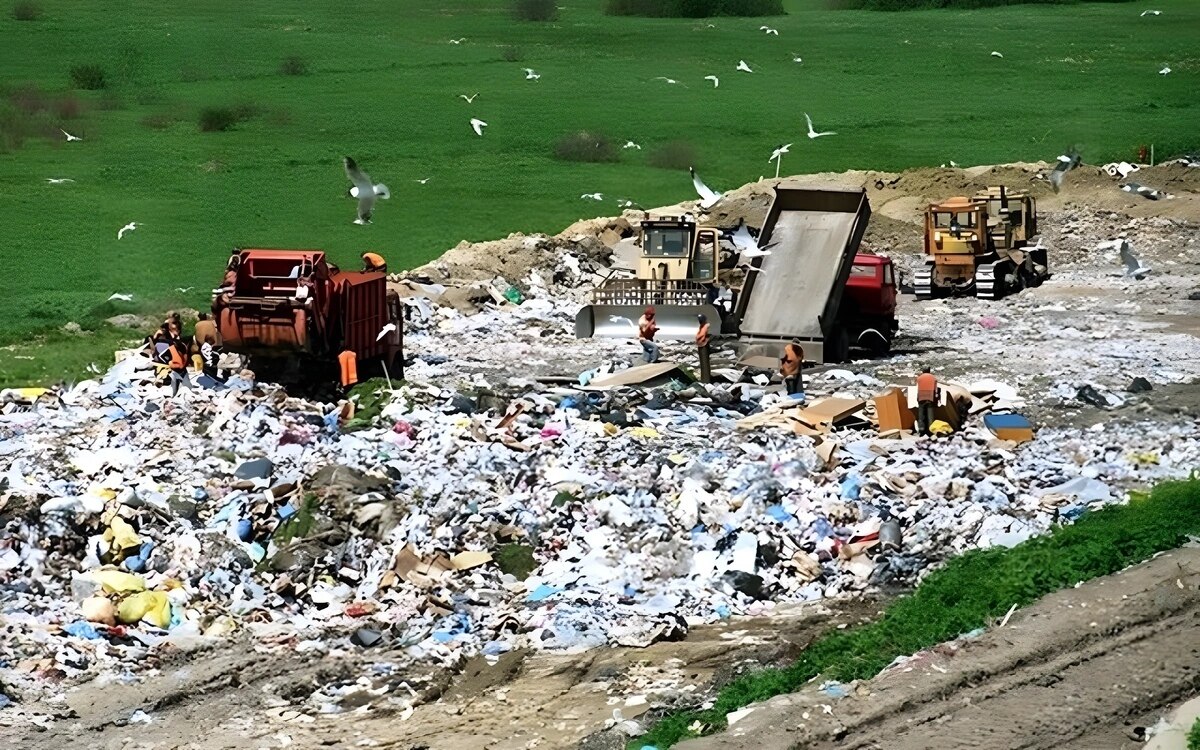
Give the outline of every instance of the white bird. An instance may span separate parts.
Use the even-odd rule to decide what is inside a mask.
[[[413,180],[418,183],[423,185],[427,183],[431,178],[427,177],[428,178],[418,179]]]
[[[658,76],[653,80],[662,80],[671,85],[679,84],[679,81],[675,79],[663,76]]]
[[[714,88],[719,87],[719,80],[718,76],[714,75],[709,75],[704,77],[704,80],[712,81]]]
[[[178,292],[182,293],[186,293],[191,291],[195,287],[190,286],[185,288],[177,287],[175,288]]]
[[[87,366],[86,370],[94,374],[102,374],[102,372],[96,363],[92,362]]]
[[[747,260],[759,257],[767,256],[771,255],[771,250],[755,247],[743,249],[739,255],[742,260]]]
[[[832,131],[819,132],[815,131],[811,117],[805,112],[805,117],[808,129],[807,136],[811,139],[825,136],[836,135],[836,132]]]
[[[1149,15],[1156,16],[1161,15],[1162,12],[1159,10],[1145,10],[1139,15],[1142,17]]]
[[[791,53],[793,54],[792,61],[795,63],[802,63],[802,57],[795,53]]]
[[[378,198],[390,199],[390,192],[385,184],[374,184],[368,174],[360,168],[351,157],[345,156],[343,160],[344,169],[347,176],[353,184],[349,191],[349,196],[358,199],[356,224],[363,225],[371,223],[372,208]]]
[[[67,142],[74,141],[82,141],[82,138],[71,134],[64,130],[65,129],[60,128],[60,131],[65,135]]]
[[[118,240],[122,239],[125,233],[135,230],[138,226],[138,224],[134,222],[131,222],[119,229],[117,237],[118,237]]]
[[[1141,279],[1153,269],[1142,265],[1141,261],[1135,256],[1127,239],[1122,238],[1103,242],[1097,245],[1097,250],[1106,250],[1117,249],[1119,257],[1126,268],[1125,276]]]
[[[602,201],[603,197],[602,193],[597,192],[595,193],[587,193],[580,196],[581,199],[590,199],[598,201]]]
[[[132,294],[114,293],[106,300],[109,301],[117,300],[125,302],[131,302],[133,298]]]
[[[458,45],[467,40],[465,39],[467,38],[459,38],[457,39],[451,39],[450,38],[449,43],[456,45]]]
[[[609,315],[608,320],[613,323],[625,323],[632,329],[636,331],[637,326],[630,318],[616,315]]]
[[[1003,58],[1004,56],[1003,54],[998,51],[993,51],[989,54],[994,57]]]
[[[634,202],[630,200],[626,199],[617,199],[618,207],[623,208],[640,208],[640,206]]]
[[[377,342],[383,339],[388,334],[397,330],[395,323],[389,322],[381,329],[377,336],[376,340]]]
[[[1161,191],[1145,186],[1135,182],[1129,182],[1120,186],[1120,190],[1133,194],[1139,195],[1150,200],[1157,200],[1164,195]]]
[[[46,178],[46,181],[50,184],[57,184],[72,183],[75,181],[70,178]]]
[[[739,253],[739,258],[744,261],[771,254],[769,248],[776,243],[765,247],[760,246],[759,241],[751,235],[747,226],[743,220],[729,238]]]
[[[477,118],[471,118],[470,125],[474,131],[478,136],[482,136],[483,133],[482,128],[489,124]]]
[[[540,79],[541,75],[537,73],[531,68],[524,68],[525,76],[525,80],[536,80]]]
[[[765,26],[760,26],[760,31],[764,32],[768,35],[774,35],[778,36],[778,30],[764,25]]]
[[[689,167],[694,187],[701,199],[700,204],[702,208],[707,209],[713,206],[723,197],[722,193],[714,191],[704,184],[698,176],[693,168]]]
[[[1066,173],[1078,166],[1081,161],[1080,155],[1074,152],[1057,157],[1057,163],[1048,178],[1053,190],[1057,193],[1060,189]]]
[[[772,153],[768,161],[776,161],[776,178],[780,177],[779,176],[781,160],[783,155],[789,152],[790,146],[793,144],[789,143],[778,147],[772,152]]]
[[[470,96],[464,94],[460,94],[459,97],[466,101],[468,104],[473,103],[474,99],[480,94],[477,92]]]
[[[736,70],[751,73],[753,72],[749,65],[743,60],[740,60],[736,67]]]
[[[1172,72],[1171,68],[1168,66],[1164,66],[1159,72],[1160,75],[1166,75]]]
[[[632,148],[636,149],[641,150],[642,147],[638,144],[631,140],[627,140],[626,144],[622,147],[625,149],[629,149]]]

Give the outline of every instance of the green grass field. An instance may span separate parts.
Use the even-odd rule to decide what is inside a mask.
[[[73,319],[89,330],[117,312],[156,311],[183,304],[204,309],[231,246],[320,247],[347,266],[365,249],[378,250],[397,268],[419,264],[463,240],[490,239],[515,231],[556,231],[579,217],[615,213],[618,196],[653,206],[694,196],[686,173],[649,167],[647,152],[672,138],[693,144],[703,178],[719,190],[772,174],[766,156],[781,142],[794,142],[784,173],[1048,159],[1077,143],[1090,163],[1135,156],[1137,145],[1154,143],[1160,157],[1200,146],[1199,4],[1187,0],[898,13],[824,10],[821,0],[787,0],[788,15],[767,20],[779,36],[759,33],[763,19],[670,20],[604,17],[600,0],[567,0],[557,23],[514,22],[504,0],[332,3],[216,0],[186,5],[127,0],[106,4],[44,0],[45,15],[35,22],[0,18],[0,74],[9,92],[28,84],[66,94],[72,64],[100,63],[111,84],[104,92],[75,92],[88,105],[76,120],[38,114],[43,129],[61,124],[84,141],[34,137],[0,155],[0,206],[6,231],[0,325],[0,384],[42,382],[74,372],[89,360],[104,362],[122,335],[102,328],[89,335],[30,338]],[[551,158],[558,137],[584,127],[643,144],[612,164],[564,163]],[[393,192],[368,227],[356,226],[339,157],[349,153]],[[201,106],[248,106],[259,114],[228,132],[200,133],[196,120]],[[280,62],[293,54],[308,62],[307,76],[282,76]],[[837,137],[806,139],[804,111]],[[472,115],[490,123],[482,138],[468,128]],[[118,243],[117,229],[131,220],[143,225]],[[135,294],[133,304],[104,302],[117,291]],[[604,205],[578,198],[595,190],[605,194]],[[543,74],[538,82],[523,80],[526,65]],[[1145,6],[1164,10],[1160,17],[1138,17]],[[521,61],[505,61],[507,47],[520,51]],[[682,81],[677,87],[653,79],[661,74]],[[734,72],[740,58],[756,72]],[[49,185],[48,177],[71,178],[73,183]],[[457,95],[480,93],[469,106]],[[702,77],[719,75],[718,90]]]

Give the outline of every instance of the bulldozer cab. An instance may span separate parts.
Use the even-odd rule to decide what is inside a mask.
[[[986,220],[985,205],[962,197],[950,199],[939,204],[934,204],[929,207],[926,214],[926,253],[939,255],[950,254],[976,255],[987,251],[984,241],[986,230]]]
[[[985,204],[987,208],[988,224],[988,233],[995,249],[1001,251],[1021,247],[1037,234],[1036,205],[1034,198],[1024,193],[1010,192],[1003,187],[992,187],[975,194],[974,200]]]
[[[690,280],[707,283],[716,278],[718,238],[717,230],[706,228],[699,228],[691,220],[670,218],[642,221],[642,250],[637,273],[638,279],[653,281]]]

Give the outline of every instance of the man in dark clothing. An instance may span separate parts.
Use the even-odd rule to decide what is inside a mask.
[[[936,376],[932,375],[930,367],[924,367],[922,373],[917,377],[918,425],[920,434],[926,435],[930,434],[929,429],[933,421],[934,412],[940,399],[939,385]]]
[[[709,346],[711,340],[709,324],[706,315],[700,313],[698,316],[699,328],[696,334],[695,338],[698,350],[700,369],[700,381],[707,384],[711,381],[710,358],[710,350]]]

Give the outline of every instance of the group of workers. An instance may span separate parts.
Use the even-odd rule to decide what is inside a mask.
[[[803,365],[804,361],[804,351],[799,339],[792,339],[784,348],[778,369],[786,393],[793,398],[798,397],[803,401],[804,387]],[[920,434],[928,435],[941,394],[937,378],[931,372],[931,368],[925,367],[917,379],[917,393],[918,408],[917,421]],[[659,362],[660,351],[654,337],[660,329],[656,321],[656,310],[654,306],[647,306],[637,323],[638,339],[643,351],[643,360],[647,363]],[[697,317],[698,325],[695,337],[699,360],[701,382],[707,383],[711,381],[710,350],[712,336],[709,322],[706,315],[700,313]]]
[[[190,342],[184,335],[181,316],[177,313],[172,313],[155,332],[146,338],[144,346],[148,347],[151,358],[157,363],[165,367],[168,380],[171,386],[171,396],[175,397],[181,388],[191,389],[193,384],[188,374],[188,366],[192,366],[217,382],[226,381],[219,368],[221,337],[215,322],[205,313],[200,313]]]

